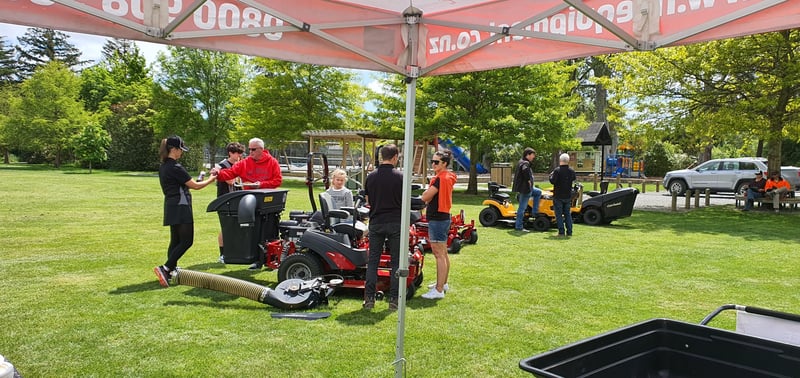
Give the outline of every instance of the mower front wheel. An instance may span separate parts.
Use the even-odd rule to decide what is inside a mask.
[[[484,209],[479,213],[479,221],[482,226],[486,227],[490,227],[496,224],[500,217],[500,213],[496,208],[492,207],[488,207]]]
[[[281,262],[278,273],[278,280],[281,282],[288,279],[297,279],[308,280],[322,275],[322,266],[320,262],[316,257],[303,253],[295,253],[286,257],[284,261]]]
[[[447,252],[450,254],[455,254],[459,253],[462,247],[462,242],[460,238],[454,238],[451,243],[449,247],[448,245]]]

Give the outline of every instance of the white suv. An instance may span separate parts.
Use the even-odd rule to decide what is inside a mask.
[[[663,184],[666,189],[679,195],[684,195],[687,190],[703,190],[707,188],[714,192],[727,192],[742,193],[744,185],[748,184],[754,177],[757,171],[767,171],[767,161],[763,158],[730,158],[728,159],[715,159],[707,161],[694,168],[671,171],[664,176]],[[782,176],[796,188],[800,183],[800,169],[793,167],[781,167]]]

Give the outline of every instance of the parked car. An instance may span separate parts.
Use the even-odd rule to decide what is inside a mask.
[[[671,171],[664,176],[663,184],[666,189],[679,195],[684,195],[687,190],[704,190],[708,188],[713,192],[725,192],[742,193],[746,184],[750,182],[758,171],[767,171],[767,160],[763,158],[740,158],[716,159],[707,161],[693,168]],[[800,187],[800,167],[781,167],[781,175],[789,181],[795,189]]]

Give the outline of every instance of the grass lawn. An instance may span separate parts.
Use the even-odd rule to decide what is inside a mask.
[[[378,303],[372,312],[362,311],[360,292],[337,292],[326,310],[333,314],[329,319],[314,321],[271,319],[270,313],[278,310],[244,298],[186,286],[160,287],[151,269],[165,260],[169,229],[161,226],[163,199],[156,174],[74,170],[51,170],[21,165],[0,165],[0,283],[0,353],[13,363],[24,377],[387,377],[393,374],[398,314],[386,311],[387,303]],[[479,243],[465,246],[459,255],[451,255],[451,290],[443,301],[427,301],[417,296],[408,301],[405,340],[408,377],[530,377],[517,367],[520,359],[651,318],[662,317],[696,323],[721,304],[736,303],[800,314],[800,255],[800,213],[740,212],[727,205],[677,213],[635,210],[634,215],[605,227],[575,226],[575,236],[565,241],[554,237],[555,231],[518,235],[511,229],[478,227]],[[196,226],[195,243],[179,264],[188,269],[228,275],[275,287],[277,272],[250,272],[246,266],[218,264],[217,237],[219,226],[216,213],[205,213],[206,206],[216,195],[212,187],[193,193]],[[307,192],[301,182],[290,182],[287,209],[310,210]],[[468,219],[477,219],[484,196],[455,195],[454,211],[464,208]],[[427,254],[426,283],[435,277],[434,258]],[[730,329],[732,318],[723,316],[712,325]]]

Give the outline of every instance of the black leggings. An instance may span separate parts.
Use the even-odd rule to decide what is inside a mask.
[[[163,265],[171,271],[176,268],[178,261],[193,244],[194,226],[192,222],[187,224],[182,224],[170,225],[170,242],[167,255],[167,262]]]

